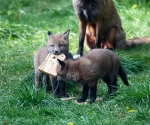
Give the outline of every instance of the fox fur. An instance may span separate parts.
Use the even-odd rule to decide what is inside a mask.
[[[126,48],[126,46],[134,46],[137,44],[146,43],[150,43],[150,36],[148,39],[142,38],[138,38],[138,43],[136,40],[132,39],[126,41],[126,35],[122,27],[121,21],[120,17],[112,0],[72,0],[73,6],[74,6],[74,10],[79,20],[79,43],[78,54],[83,55],[83,44],[89,48],[90,49],[97,48],[116,49],[122,50]]]
[[[57,54],[64,53],[66,57],[66,59],[73,59],[72,55],[69,52],[69,36],[70,30],[68,30],[64,33],[60,34],[53,34],[50,32],[48,32],[48,40],[47,45],[39,49],[35,55],[34,56],[34,60],[35,78],[35,85],[37,89],[39,89],[41,88],[40,75],[41,77],[41,73],[43,77],[43,83],[45,84],[46,90],[48,93],[51,89],[51,87],[54,94],[54,96],[58,97],[62,96],[63,97],[68,97],[68,94],[66,94],[65,89],[66,83],[62,81],[60,81],[61,84],[58,83],[57,77],[51,76],[47,74],[42,73],[38,70],[38,68],[43,62],[48,54],[49,53]],[[49,80],[51,83],[51,85],[50,86]]]
[[[99,78],[103,79],[103,81],[107,84],[108,88],[108,94],[110,94],[116,91],[117,89],[117,75],[119,75],[125,85],[129,86],[129,85],[125,71],[122,66],[117,55],[110,50],[106,49],[93,49],[91,50],[83,56],[77,60],[74,61],[70,60],[60,61],[59,59],[59,64],[57,68],[57,72],[58,76],[57,76],[59,80],[68,81],[72,81],[83,85],[82,93],[82,97],[77,100],[79,102],[85,102],[88,96],[88,93],[90,89],[90,103],[92,103],[95,101],[96,97],[97,83]]]

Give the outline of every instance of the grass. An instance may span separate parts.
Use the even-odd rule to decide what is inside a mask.
[[[55,125],[59,124],[64,125],[119,125],[133,124],[138,125],[150,125],[150,74],[150,50],[149,52],[150,45],[141,45],[134,48],[129,48],[124,51],[116,51],[126,71],[127,71],[130,87],[125,87],[119,77],[118,82],[119,86],[118,87],[117,97],[112,99],[106,96],[107,91],[107,87],[100,79],[98,87],[98,97],[102,97],[102,101],[97,101],[93,104],[81,105],[74,104],[74,99],[67,101],[63,101],[53,97],[52,93],[48,94],[45,93],[44,88],[39,92],[36,91],[34,87],[33,56],[37,49],[45,45],[47,40],[47,31],[50,31],[54,33],[62,33],[71,28],[70,39],[70,52],[74,54],[77,52],[78,42],[78,20],[74,13],[71,1],[69,0],[66,1],[56,0],[57,1],[49,0],[37,1],[29,0],[24,1],[20,0],[1,0],[0,3],[0,51],[1,49],[0,58],[0,103],[0,124],[5,125],[19,125],[23,124],[30,125]],[[150,17],[149,13],[150,7],[149,1],[143,0],[135,0],[131,1],[127,0],[115,0],[116,7],[122,20],[123,27],[128,38],[147,36],[150,34],[150,22],[149,24]],[[81,86],[75,85],[69,82],[67,88],[67,93],[78,98],[81,94]],[[136,4],[138,8],[132,9],[133,4]]]

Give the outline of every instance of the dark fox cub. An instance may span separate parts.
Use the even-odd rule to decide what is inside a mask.
[[[41,73],[38,69],[38,68],[42,63],[45,59],[48,53],[58,54],[63,53],[65,54],[67,60],[68,59],[73,59],[72,55],[69,52],[69,36],[70,30],[67,30],[65,33],[61,34],[53,34],[50,32],[48,32],[48,40],[47,45],[39,49],[35,55],[34,56],[34,60],[35,78],[35,85],[37,89],[39,89],[41,88],[40,75],[42,74],[43,78],[43,83],[45,84],[46,90],[48,93],[51,89],[51,86],[54,94],[54,96],[59,97],[68,97],[68,94],[66,94],[65,89],[65,87],[66,83],[62,81],[61,80],[58,84],[57,77],[47,75],[47,74]],[[50,86],[49,80],[50,79],[51,84]]]
[[[107,49],[94,49],[90,51],[89,52],[79,59],[74,61],[70,60],[68,60],[62,61],[58,60],[60,65],[58,65],[57,70],[58,75],[58,79],[65,81],[71,81],[76,82],[83,85],[82,96],[81,98],[76,101],[81,102],[85,102],[88,96],[88,93],[90,89],[90,103],[93,103],[96,99],[97,83],[99,78],[102,78],[105,83],[107,84],[108,88],[108,94],[110,94],[116,91],[117,89],[117,75],[119,75],[124,83],[125,85],[129,86],[128,79],[127,81],[127,76],[121,64],[117,55],[111,51]]]

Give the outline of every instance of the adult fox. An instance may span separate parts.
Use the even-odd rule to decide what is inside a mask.
[[[78,54],[83,55],[83,43],[91,49],[96,48],[100,48],[117,49],[124,50],[126,46],[130,46],[138,44],[145,42],[150,42],[150,38],[137,38],[132,40],[132,39],[126,41],[126,36],[124,31],[122,27],[121,20],[114,4],[112,0],[72,0],[73,6],[74,6],[74,10],[79,19],[79,45]]]

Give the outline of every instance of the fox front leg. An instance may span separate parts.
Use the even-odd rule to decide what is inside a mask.
[[[96,25],[96,48],[100,48],[101,46],[101,38],[102,38],[101,34],[102,30],[101,32],[102,28],[101,30],[102,24],[99,22],[97,22]]]
[[[84,41],[86,30],[86,22],[80,21],[79,24],[80,33],[79,40],[79,44],[78,55],[79,53],[82,57],[83,54],[83,51]]]
[[[59,91],[59,85],[57,79],[57,77],[50,76],[51,86],[52,84],[52,90],[55,97],[59,97],[60,92]]]
[[[96,87],[90,87],[90,103],[91,103],[95,102],[96,98]]]
[[[52,86],[50,84],[50,79],[49,75],[45,74],[43,74],[43,79],[42,80],[45,87],[45,91],[48,93],[52,91]]]
[[[97,81],[94,81],[89,88],[90,90],[90,104],[94,102],[95,102],[96,98],[97,94],[96,96],[97,92]]]
[[[78,55],[74,55],[73,58],[76,59],[80,58],[83,54],[84,41],[85,37],[86,29],[86,24],[87,26],[86,22],[82,21],[79,21],[79,33],[80,31],[79,38],[79,46],[77,54]]]
[[[82,97],[77,100],[78,103],[81,103],[86,101],[87,97],[88,97],[89,87],[88,85],[83,85],[82,93]]]
[[[69,96],[66,92],[65,90],[66,86],[66,82],[63,81],[59,81],[58,85],[59,83],[59,87],[60,95],[62,97],[69,97]]]

